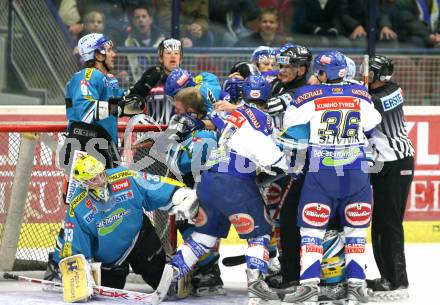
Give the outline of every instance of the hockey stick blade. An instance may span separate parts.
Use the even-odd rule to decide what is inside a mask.
[[[133,302],[138,302],[147,305],[151,305],[152,294],[119,289],[102,286],[94,285],[93,288],[93,296],[97,298],[101,298]],[[56,287],[60,288],[60,292],[62,292],[62,283],[44,280],[17,275],[5,272],[3,274],[3,278],[8,279],[33,283],[51,287],[50,288],[51,292],[55,291]]]
[[[232,256],[223,258],[222,261],[223,265],[227,267],[231,267],[240,265],[246,262],[245,255],[240,255],[236,256]],[[270,258],[272,258],[276,256],[276,254],[275,252],[271,252],[270,254]]]

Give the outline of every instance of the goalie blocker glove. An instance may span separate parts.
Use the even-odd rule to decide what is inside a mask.
[[[129,91],[127,95],[123,97],[113,97],[109,99],[108,106],[110,114],[116,116],[131,116],[142,113],[144,109],[146,104],[145,100],[141,95],[133,94]]]

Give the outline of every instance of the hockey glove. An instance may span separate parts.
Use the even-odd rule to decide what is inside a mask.
[[[147,96],[151,89],[156,86],[159,81],[163,78],[165,74],[162,66],[153,66],[144,72],[140,79],[138,80],[132,88],[130,88],[130,93],[139,95],[143,97]]]
[[[131,116],[143,113],[146,103],[145,99],[142,96],[135,94],[130,93],[122,99],[118,104],[121,109],[121,111],[120,116]]]
[[[282,113],[286,110],[292,99],[291,95],[287,93],[286,93],[276,97],[270,98],[267,102],[266,106],[267,108],[267,113],[270,115],[274,115]]]
[[[199,204],[195,190],[185,187],[176,190],[171,200],[173,205],[168,212],[171,215],[176,215],[176,221],[181,221],[185,219],[191,220],[196,216],[198,212]]]

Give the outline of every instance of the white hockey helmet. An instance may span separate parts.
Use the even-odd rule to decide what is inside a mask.
[[[95,59],[95,51],[99,51],[102,54],[106,55],[105,47],[106,45],[113,46],[112,41],[102,34],[98,33],[93,33],[83,36],[78,42],[78,50],[81,57],[84,62]]]

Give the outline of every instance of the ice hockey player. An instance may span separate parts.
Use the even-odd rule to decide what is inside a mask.
[[[409,298],[407,290],[409,284],[407,275],[404,248],[404,233],[402,224],[409,190],[414,175],[414,149],[406,131],[403,109],[404,99],[401,87],[391,80],[394,70],[394,66],[391,60],[385,56],[377,55],[369,60],[370,81],[369,88],[375,107],[382,115],[382,122],[377,128],[371,140],[378,153],[376,161],[384,163],[383,168],[380,172],[371,174],[374,198],[374,204],[372,224],[372,241],[373,251],[377,266],[382,277],[374,280],[367,280],[368,287],[372,289],[374,297],[388,299]]]
[[[176,126],[169,125],[169,129],[176,129],[179,136],[177,143],[169,150],[168,165],[172,168],[176,168],[183,178],[186,185],[193,187],[195,183],[200,181],[201,170],[205,170],[205,164],[212,149],[217,148],[217,136],[215,132],[206,129],[202,120],[208,120],[203,97],[199,90],[195,87],[188,87],[179,90],[174,98],[176,117],[171,120],[171,122],[176,122]],[[197,296],[214,295],[219,295],[224,294],[223,285],[218,264],[219,254],[218,255],[219,239],[216,245],[208,252],[200,258],[194,271],[191,276],[192,293]],[[179,228],[183,236],[184,240],[188,238],[194,230],[194,226],[186,224]]]
[[[323,252],[322,242],[331,217],[339,216],[345,239],[346,278],[348,283],[347,298],[352,304],[368,302],[365,280],[365,247],[366,229],[370,223],[372,195],[368,174],[362,169],[366,162],[365,151],[365,133],[371,132],[381,120],[380,114],[375,108],[365,87],[356,84],[344,83],[343,79],[347,72],[347,64],[343,54],[336,51],[327,51],[317,55],[314,61],[314,69],[318,79],[323,84],[302,87],[295,93],[294,101],[286,111],[284,119],[285,128],[310,123],[310,134],[308,158],[310,163],[301,192],[298,223],[301,235],[301,262],[300,287],[282,297],[284,303],[317,302],[318,298],[321,263]]]
[[[164,88],[165,83],[168,76],[173,70],[179,67],[183,59],[183,49],[180,40],[169,38],[164,40],[159,44],[158,48],[159,64],[151,67],[146,70],[141,77],[130,89],[130,94],[135,94],[144,97],[147,101],[147,107],[146,111],[148,115],[152,116],[157,122],[165,124],[168,123],[173,113],[172,101],[168,99],[165,93]]]
[[[197,214],[198,204],[195,191],[186,187],[178,181],[172,179],[129,170],[122,167],[105,170],[105,165],[92,156],[80,153],[73,168],[74,178],[80,183],[67,210],[64,225],[64,236],[59,238],[60,249],[54,253],[54,262],[59,263],[62,275],[65,301],[69,302],[87,299],[90,295],[92,281],[88,272],[82,273],[82,278],[87,280],[72,286],[68,282],[81,271],[78,266],[85,266],[86,271],[89,262],[101,262],[101,285],[115,288],[123,288],[130,268],[139,275],[153,288],[157,288],[165,263],[165,254],[154,228],[143,210],[152,211],[159,208],[189,219]],[[84,256],[74,256],[80,253]]]
[[[165,296],[172,281],[183,276],[190,271],[199,258],[215,245],[217,238],[225,238],[232,222],[240,237],[247,240],[248,246],[246,253],[249,304],[256,304],[264,300],[279,300],[278,295],[267,286],[263,279],[267,272],[268,254],[267,247],[271,230],[271,224],[266,213],[264,203],[255,181],[257,166],[266,169],[271,166],[280,167],[287,170],[287,160],[271,138],[273,127],[271,118],[258,108],[265,108],[265,103],[270,93],[270,86],[262,76],[249,76],[243,84],[243,91],[246,103],[233,112],[221,132],[218,149],[212,153],[209,160],[214,165],[208,170],[203,172],[201,181],[197,187],[197,192],[200,203],[199,213],[196,221],[196,228],[192,234],[178,250],[168,266],[166,266],[161,281],[153,299],[153,305],[161,302]]]
[[[267,46],[260,46],[254,50],[249,61],[253,64],[255,64],[260,72],[266,79],[271,84],[273,80],[276,79],[279,72],[276,67],[275,51],[271,48]]]

